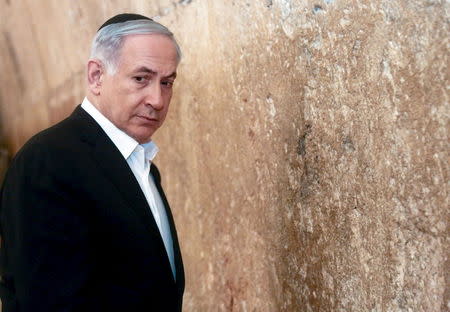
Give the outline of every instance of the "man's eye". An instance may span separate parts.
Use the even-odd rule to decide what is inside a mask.
[[[165,87],[171,88],[172,87],[174,82],[172,81],[162,81],[161,84]]]
[[[145,82],[146,78],[141,76],[135,76],[137,77],[133,77],[136,82],[140,83]]]

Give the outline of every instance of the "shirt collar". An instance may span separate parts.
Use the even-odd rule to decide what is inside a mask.
[[[159,149],[156,144],[152,141],[148,142],[141,145],[144,149],[144,153],[145,157],[146,160],[152,162],[157,153],[158,153]]]
[[[129,157],[139,145],[137,141],[118,128],[108,119],[85,97],[81,105],[81,106],[88,114],[92,116],[95,120],[105,132],[119,150],[125,159]],[[152,161],[158,152],[158,148],[155,143],[151,141],[141,145],[144,149],[144,154],[146,160]]]

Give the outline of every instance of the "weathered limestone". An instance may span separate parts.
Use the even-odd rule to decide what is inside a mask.
[[[35,132],[62,118],[83,98],[84,67],[90,39],[98,26],[108,17],[118,12],[133,11],[157,17],[174,31],[181,44],[184,55],[168,120],[155,138],[162,151],[157,158],[179,230],[187,274],[185,311],[450,311],[449,208],[449,68],[449,2],[444,0],[339,0],[297,1],[288,0],[232,1],[195,0],[189,1],[118,1],[110,2],[5,0],[1,11],[0,56],[0,116],[9,150],[13,153]]]

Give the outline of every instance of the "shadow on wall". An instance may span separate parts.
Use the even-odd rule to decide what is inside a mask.
[[[5,174],[9,164],[10,158],[9,150],[7,149],[2,125],[0,122],[0,187],[1,187],[3,180]],[[1,312],[1,308],[0,311]]]
[[[6,142],[5,138],[3,125],[1,121],[2,120],[0,117],[0,188],[2,184],[4,176],[8,167],[10,159],[10,156],[9,151],[5,144]],[[3,103],[0,98],[0,103],[3,104]],[[1,312],[1,308],[0,307],[0,312]]]
[[[3,181],[4,175],[6,172],[9,162],[9,154],[7,149],[1,145],[0,146],[0,185],[1,185]]]

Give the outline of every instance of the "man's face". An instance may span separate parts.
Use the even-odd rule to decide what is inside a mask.
[[[116,72],[111,75],[107,72],[103,73],[100,79],[101,84],[98,105],[98,109],[116,126],[140,143],[149,142],[153,134],[162,124],[166,116],[172,95],[172,86],[176,76],[177,62],[177,53],[173,42],[168,37],[157,34],[148,35],[130,35],[125,38],[121,49]]]

